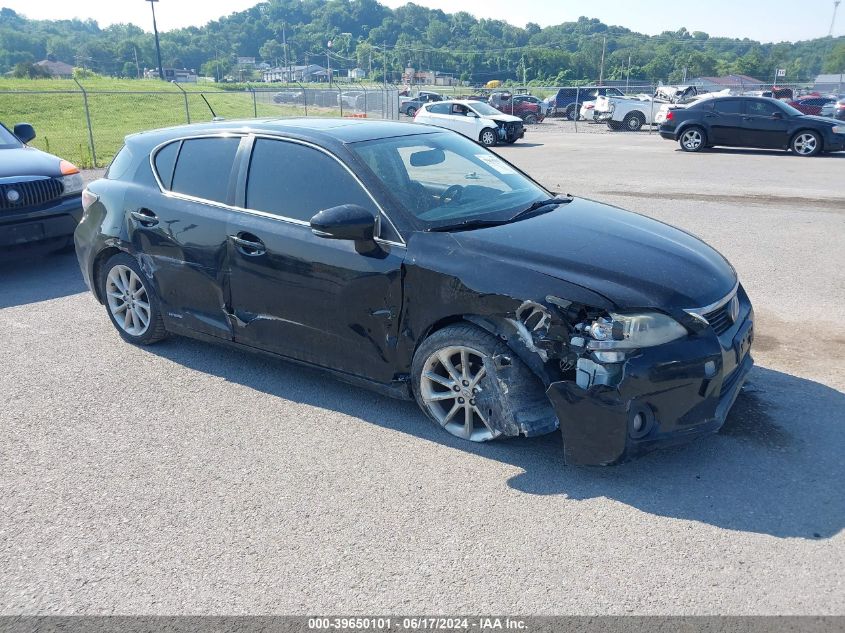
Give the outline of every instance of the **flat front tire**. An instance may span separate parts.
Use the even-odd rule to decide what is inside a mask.
[[[122,338],[128,342],[140,345],[148,345],[159,341],[168,336],[161,315],[160,304],[151,282],[134,258],[125,253],[120,253],[111,257],[100,270],[99,289],[110,319]]]
[[[683,131],[679,138],[679,144],[682,150],[688,152],[697,152],[707,148],[706,134],[702,128],[696,127],[690,127]]]
[[[479,142],[486,147],[492,147],[496,145],[498,141],[496,131],[490,128],[485,128],[480,134],[479,138]]]

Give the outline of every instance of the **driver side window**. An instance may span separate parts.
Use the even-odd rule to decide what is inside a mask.
[[[749,101],[747,104],[747,113],[749,116],[770,117],[781,110],[776,106],[767,102],[757,101]]]

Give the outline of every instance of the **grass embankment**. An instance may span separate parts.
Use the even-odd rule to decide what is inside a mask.
[[[107,164],[122,144],[125,135],[145,130],[187,123],[185,97],[177,86],[154,80],[127,80],[102,78],[81,81],[87,92],[97,167]],[[19,122],[32,123],[38,135],[32,145],[58,155],[83,167],[95,166],[89,147],[88,132],[82,94],[73,80],[31,80],[2,78],[0,82],[0,120],[9,128]],[[273,92],[284,88],[276,85],[267,92],[257,92],[255,105],[252,92],[223,90],[211,84],[182,84],[188,95],[188,109],[192,123],[211,120],[211,113],[199,93],[203,93],[217,115],[228,118],[274,117],[304,115],[304,107],[273,104],[271,97]],[[309,107],[308,116],[336,116],[338,111]]]

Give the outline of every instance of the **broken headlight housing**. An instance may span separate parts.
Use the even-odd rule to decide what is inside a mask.
[[[603,317],[594,321],[586,328],[585,333],[589,335],[586,347],[591,350],[627,350],[661,345],[686,336],[688,331],[679,323],[667,315],[657,312],[644,312],[633,314],[610,313],[608,317]]]

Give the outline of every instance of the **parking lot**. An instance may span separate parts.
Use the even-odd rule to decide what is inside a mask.
[[[808,159],[779,152],[720,150],[688,155],[655,134],[554,133],[551,122],[531,127],[523,142],[496,150],[551,189],[622,206],[686,229],[714,245],[734,264],[757,310],[756,369],[720,434],[613,468],[570,468],[563,465],[559,434],[476,445],[462,442],[434,427],[412,403],[394,401],[278,361],[185,339],[171,339],[146,349],[125,345],[83,283],[73,254],[0,265],[0,600],[6,614],[485,613],[549,614],[845,614],[842,570],[845,566],[845,394],[845,248],[845,153]]]

